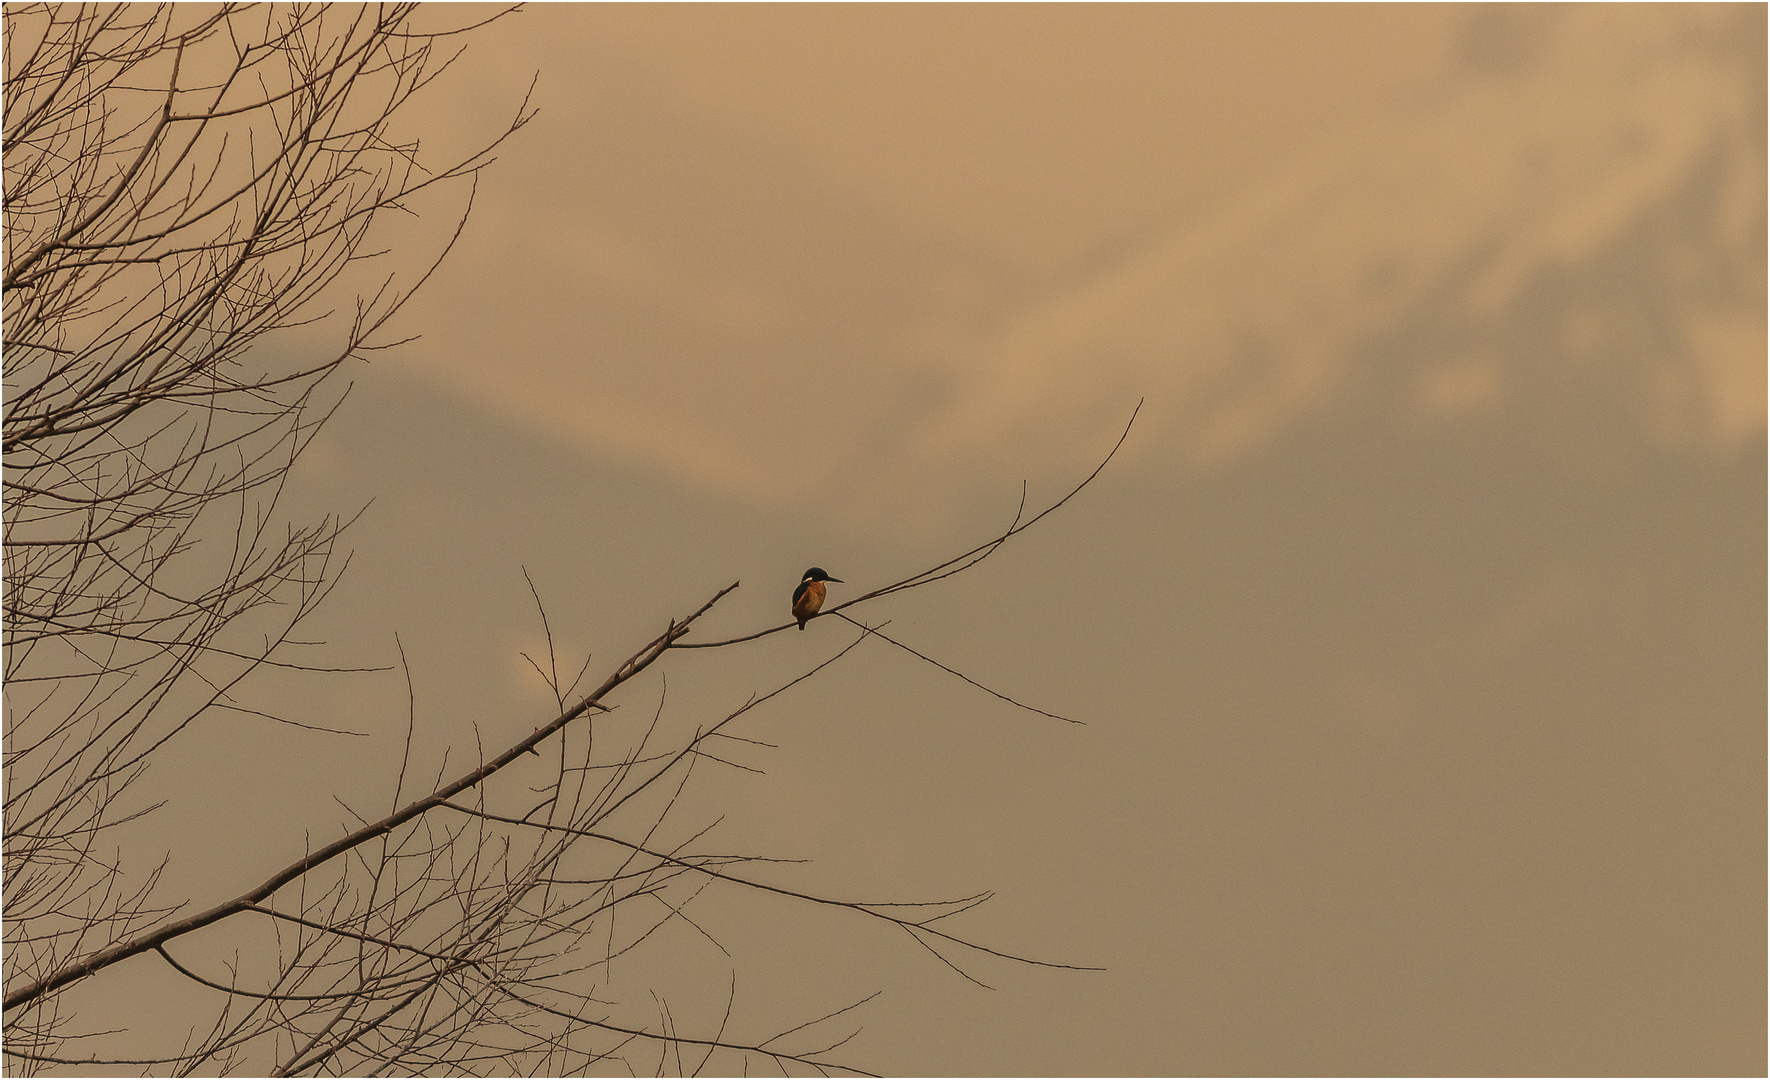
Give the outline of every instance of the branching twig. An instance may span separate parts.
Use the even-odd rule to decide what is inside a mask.
[[[1022,509],[1004,532],[962,554],[921,572],[863,594],[820,613],[812,618],[838,613],[846,609],[887,595],[933,583],[961,572],[982,561],[1008,541],[1065,504],[1095,479],[1117,453],[1128,436],[1143,403],[1140,399],[1118,440],[1093,471],[1065,495],[1031,518],[1023,521],[1024,493],[1022,499]],[[747,635],[708,642],[683,643],[680,648],[717,648],[750,641],[796,626],[795,620]]]

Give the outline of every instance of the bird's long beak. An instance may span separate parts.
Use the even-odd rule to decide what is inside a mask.
[[[826,578],[827,581],[839,583],[845,583],[840,579],[830,578]]]

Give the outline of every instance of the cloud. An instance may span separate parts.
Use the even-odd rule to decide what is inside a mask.
[[[743,497],[778,502],[869,465],[877,449],[940,393],[941,367],[976,310],[992,308],[1011,272],[963,241],[905,219],[822,171],[795,145],[694,110],[646,65],[617,51],[584,48],[579,69],[540,101],[543,112],[482,186],[469,229],[443,272],[413,305],[425,338],[402,357],[409,366],[468,398],[598,456],[641,462]]]
[[[1495,326],[1538,316],[1534,291],[1548,281],[1580,280],[1564,299],[1566,314],[1631,295],[1644,275],[1653,279],[1665,343],[1649,385],[1640,427],[1669,410],[1685,443],[1734,449],[1763,430],[1762,155],[1749,62],[1727,63],[1714,46],[1740,29],[1706,8],[1589,6],[1564,10],[1555,25],[1526,27],[1534,49],[1507,48],[1486,12],[1470,30],[1472,58],[1437,93],[1310,152],[1191,223],[1006,324],[966,367],[945,411],[932,418],[910,445],[920,461],[982,460],[1051,463],[1071,450],[1051,434],[1110,426],[1115,406],[1147,394],[1157,443],[1188,464],[1207,465],[1246,454],[1337,399],[1373,367],[1373,342],[1409,319],[1432,349],[1412,362],[1430,370],[1425,396],[1438,407],[1487,403],[1506,391],[1502,364],[1554,364],[1553,350]],[[1748,272],[1743,290],[1700,293],[1694,280],[1739,265]],[[1523,346],[1500,361],[1467,359],[1470,342],[1499,337]]]
[[[1581,7],[1472,14],[1460,58],[1430,90],[1303,149],[1217,204],[1152,228],[1147,239],[1053,281],[1034,280],[1009,257],[893,207],[819,165],[813,149],[689,103],[659,71],[612,46],[574,43],[576,62],[487,184],[457,261],[475,268],[420,297],[427,339],[411,362],[458,392],[593,454],[643,462],[744,499],[786,506],[815,486],[828,513],[859,523],[933,516],[975,480],[1070,475],[1115,433],[1138,398],[1149,399],[1132,453],[1187,469],[1222,467],[1360,394],[1389,393],[1407,418],[1501,421],[1529,395],[1631,384],[1640,431],[1677,447],[1727,452],[1764,430],[1762,63],[1724,44],[1751,35],[1752,12],[1680,6]]]

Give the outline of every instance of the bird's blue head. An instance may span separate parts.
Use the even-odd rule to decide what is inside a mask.
[[[820,567],[812,567],[807,570],[804,575],[802,580],[807,582],[814,581],[830,581],[839,583],[843,583],[841,579],[837,579],[830,576]]]

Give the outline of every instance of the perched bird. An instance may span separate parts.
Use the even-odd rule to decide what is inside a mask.
[[[791,613],[798,621],[799,629],[803,630],[808,620],[818,612],[822,605],[826,595],[825,581],[831,581],[841,583],[841,579],[830,577],[820,566],[808,569],[793,594]]]

